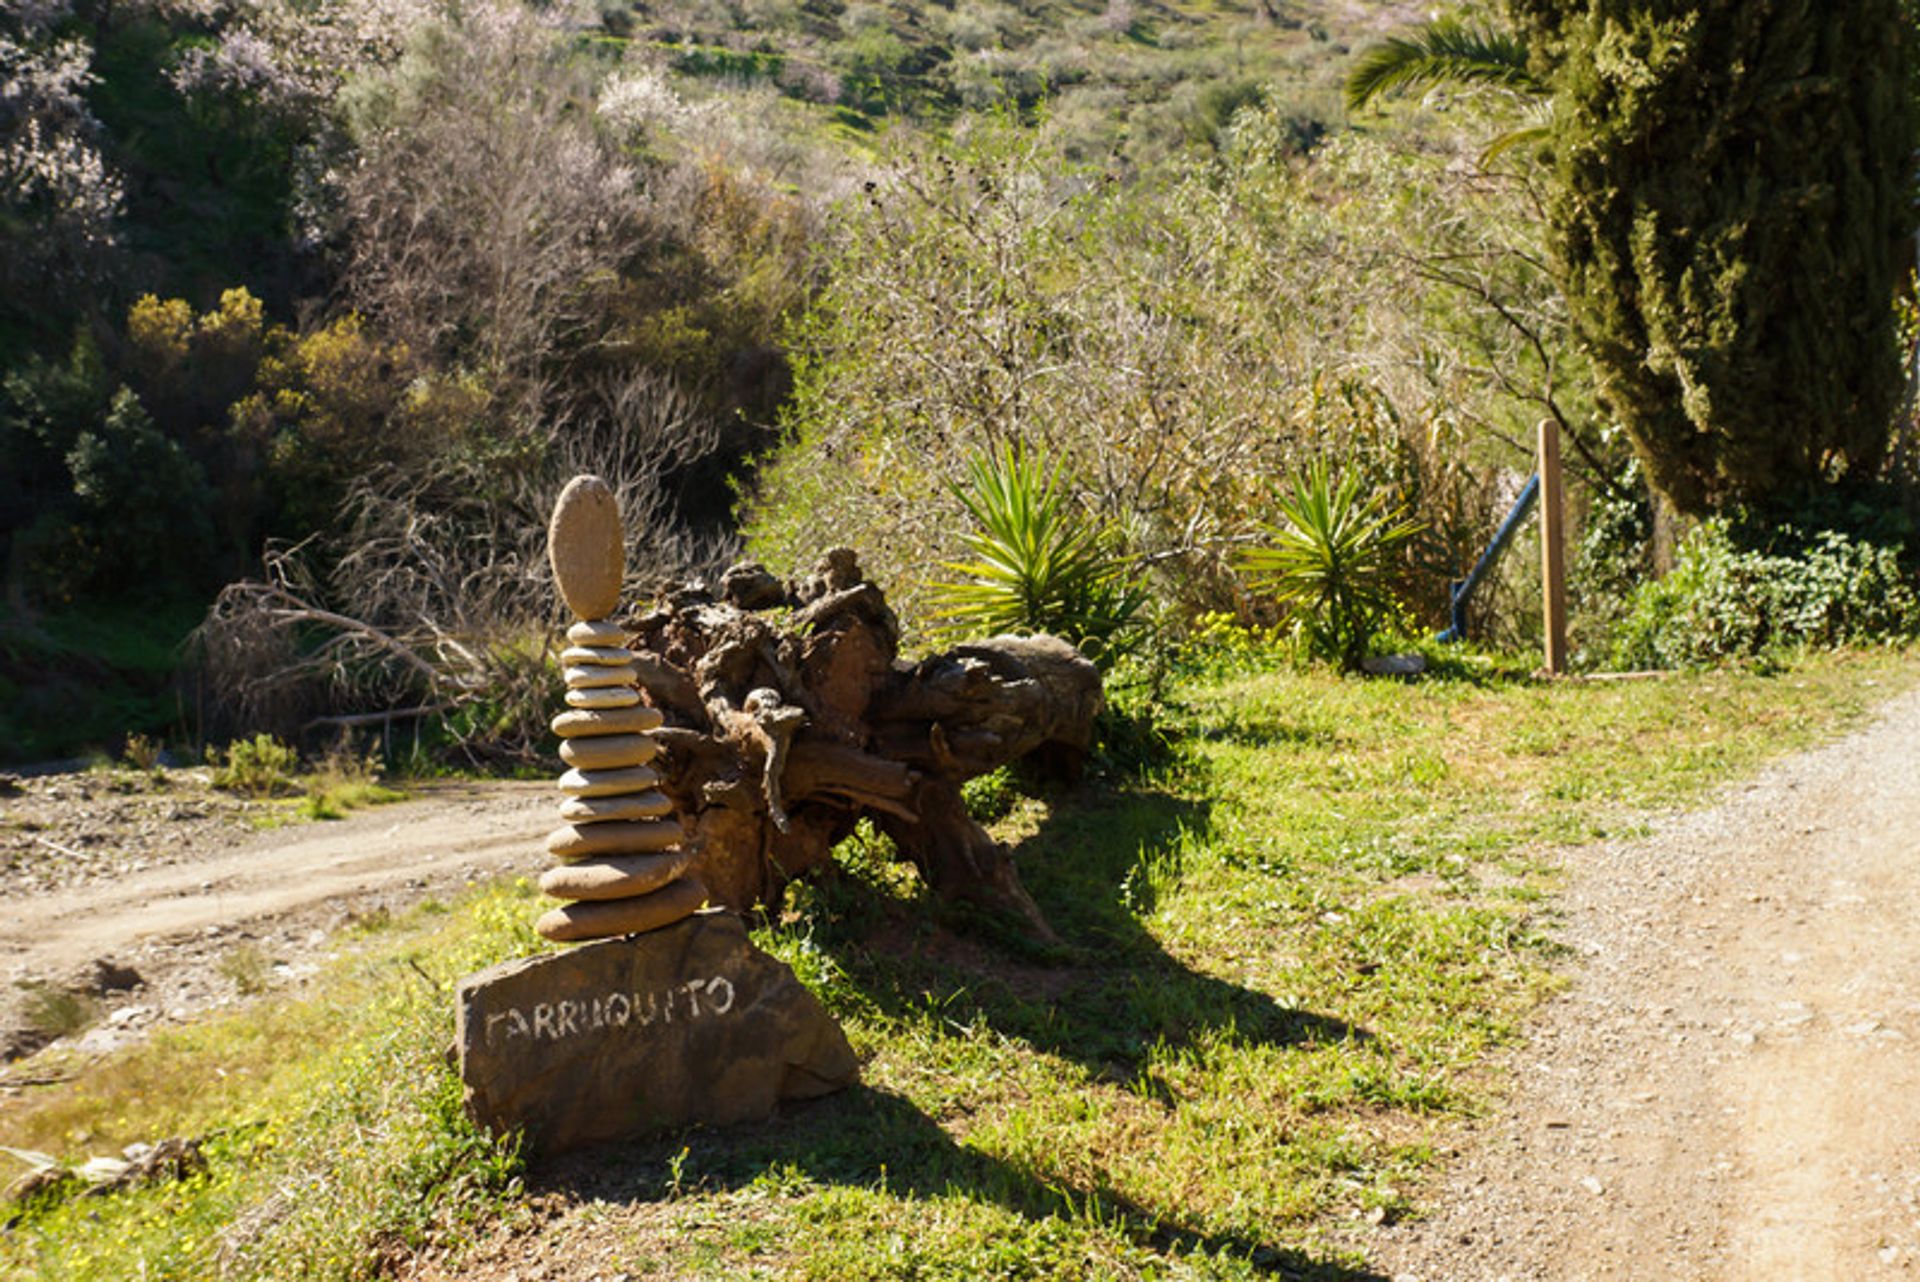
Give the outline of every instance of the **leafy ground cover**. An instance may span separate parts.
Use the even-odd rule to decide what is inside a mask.
[[[1878,651],[1804,658],[1767,672],[1730,670],[1639,682],[1537,682],[1496,662],[1403,684],[1292,671],[1251,655],[1173,681],[1159,711],[1170,741],[1074,791],[1033,794],[996,779],[973,796],[1018,846],[1024,878],[1066,943],[1044,950],[940,909],[874,839],[851,842],[836,878],[804,889],[781,921],[759,932],[842,1017],[864,1062],[861,1086],[762,1128],[694,1132],[536,1166],[464,1122],[446,1061],[452,982],[477,965],[536,948],[530,887],[504,884],[347,940],[329,973],[301,994],[261,1000],[243,1014],[179,1030],[0,1103],[0,1141],[73,1161],[172,1134],[202,1137],[207,1170],[182,1181],[96,1198],[47,1195],[18,1209],[0,1244],[0,1270],[27,1277],[540,1275],[543,1268],[682,1277],[1368,1277],[1353,1227],[1409,1213],[1452,1123],[1498,1089],[1489,1058],[1554,982],[1551,919],[1556,847],[1639,831],[1650,813],[1859,720],[1875,702],[1920,677],[1920,654]]]

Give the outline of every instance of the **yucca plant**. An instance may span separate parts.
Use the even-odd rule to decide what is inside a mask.
[[[1335,481],[1325,461],[1318,461],[1306,469],[1277,500],[1282,522],[1265,527],[1273,542],[1242,552],[1238,563],[1256,590],[1269,594],[1287,610],[1310,654],[1351,670],[1358,667],[1378,633],[1399,607],[1389,585],[1394,555],[1421,527],[1405,517],[1404,508],[1388,506],[1379,492],[1362,496],[1360,477],[1351,471]]]
[[[948,630],[978,634],[1048,632],[1070,641],[1103,667],[1119,655],[1127,633],[1134,629],[1148,597],[1108,530],[1076,509],[1059,468],[1050,469],[1024,447],[1014,445],[971,459],[965,481],[953,489],[977,527],[962,537],[971,559],[944,566],[963,578],[934,584],[936,607]]]

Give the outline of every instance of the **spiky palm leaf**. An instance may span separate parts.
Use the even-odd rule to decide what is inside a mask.
[[[1105,531],[1076,510],[1058,469],[1050,470],[1028,451],[1016,446],[969,461],[967,482],[954,491],[978,527],[962,538],[973,559],[944,567],[964,577],[934,585],[939,612],[950,627],[969,632],[1050,632],[1074,643],[1098,663],[1115,658],[1117,637],[1133,625],[1148,597]]]
[[[1532,98],[1545,94],[1546,88],[1529,70],[1527,49],[1522,39],[1511,33],[1453,18],[1440,18],[1391,38],[1363,53],[1347,77],[1345,88],[1348,110],[1357,112],[1382,95],[1443,85],[1492,87]]]
[[[1238,562],[1255,586],[1286,607],[1311,654],[1357,669],[1374,637],[1399,607],[1390,587],[1394,553],[1421,528],[1419,523],[1405,519],[1404,510],[1387,506],[1380,494],[1362,495],[1359,475],[1349,472],[1336,482],[1324,460],[1315,462],[1277,499],[1282,523],[1268,528],[1272,543],[1243,552]]]

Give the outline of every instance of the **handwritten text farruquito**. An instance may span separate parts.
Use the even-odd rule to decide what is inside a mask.
[[[696,979],[647,993],[618,991],[589,999],[536,1003],[529,1012],[515,1006],[486,1016],[485,1037],[489,1044],[518,1037],[555,1041],[608,1028],[647,1027],[658,1021],[665,1024],[727,1015],[735,1006],[736,994],[732,981],[719,976],[706,979]]]

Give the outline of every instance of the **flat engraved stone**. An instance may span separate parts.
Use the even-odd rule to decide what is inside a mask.
[[[557,859],[568,862],[597,855],[656,853],[669,849],[681,841],[684,834],[680,822],[662,819],[645,821],[610,821],[564,826],[553,831],[546,840],[547,850]]]
[[[672,812],[672,801],[658,790],[601,798],[567,798],[559,808],[560,817],[571,823],[591,823],[618,820],[658,819]]]
[[[565,637],[572,646],[601,648],[625,648],[629,631],[622,626],[604,619],[578,621],[570,626]]]
[[[463,979],[457,987],[455,1043],[466,1108],[478,1123],[500,1134],[523,1132],[530,1152],[547,1153],[686,1128],[747,1123],[771,1117],[781,1101],[814,1098],[854,1082],[858,1063],[841,1029],[787,966],[753,946],[741,921],[729,913],[704,911],[658,931],[503,963]]]
[[[558,780],[559,789],[570,796],[589,797],[603,797],[643,791],[653,788],[660,780],[658,773],[645,765],[615,770],[568,770]]]
[[[587,689],[568,689],[564,699],[570,707],[588,709],[615,709],[634,706],[640,702],[639,691],[631,686],[619,686]]]
[[[634,685],[637,680],[637,669],[630,665],[622,667],[614,666],[581,665],[564,667],[562,676],[568,688],[573,690]]]
[[[655,757],[660,749],[657,741],[643,734],[629,734],[570,739],[562,742],[558,755],[567,765],[585,770],[631,767],[644,765]]]
[[[596,857],[548,869],[539,879],[539,890],[552,897],[565,900],[601,901],[642,896],[661,888],[684,872],[693,859],[692,851],[674,851],[660,854],[636,854]]]
[[[549,940],[572,942],[646,932],[666,927],[695,913],[706,900],[706,890],[692,877],[682,877],[650,895],[609,901],[575,901],[546,912],[535,923],[535,931]]]
[[[570,609],[582,620],[600,620],[613,613],[618,607],[624,569],[623,533],[618,504],[611,488],[598,476],[579,476],[570,481],[558,497],[549,525],[549,556],[559,593]]]
[[[649,732],[659,728],[665,721],[659,709],[645,706],[628,706],[614,709],[579,709],[558,714],[550,724],[554,734],[564,739],[594,736]]]
[[[583,665],[616,666],[629,665],[635,660],[634,652],[621,646],[570,646],[563,651],[560,657],[563,665]]]

